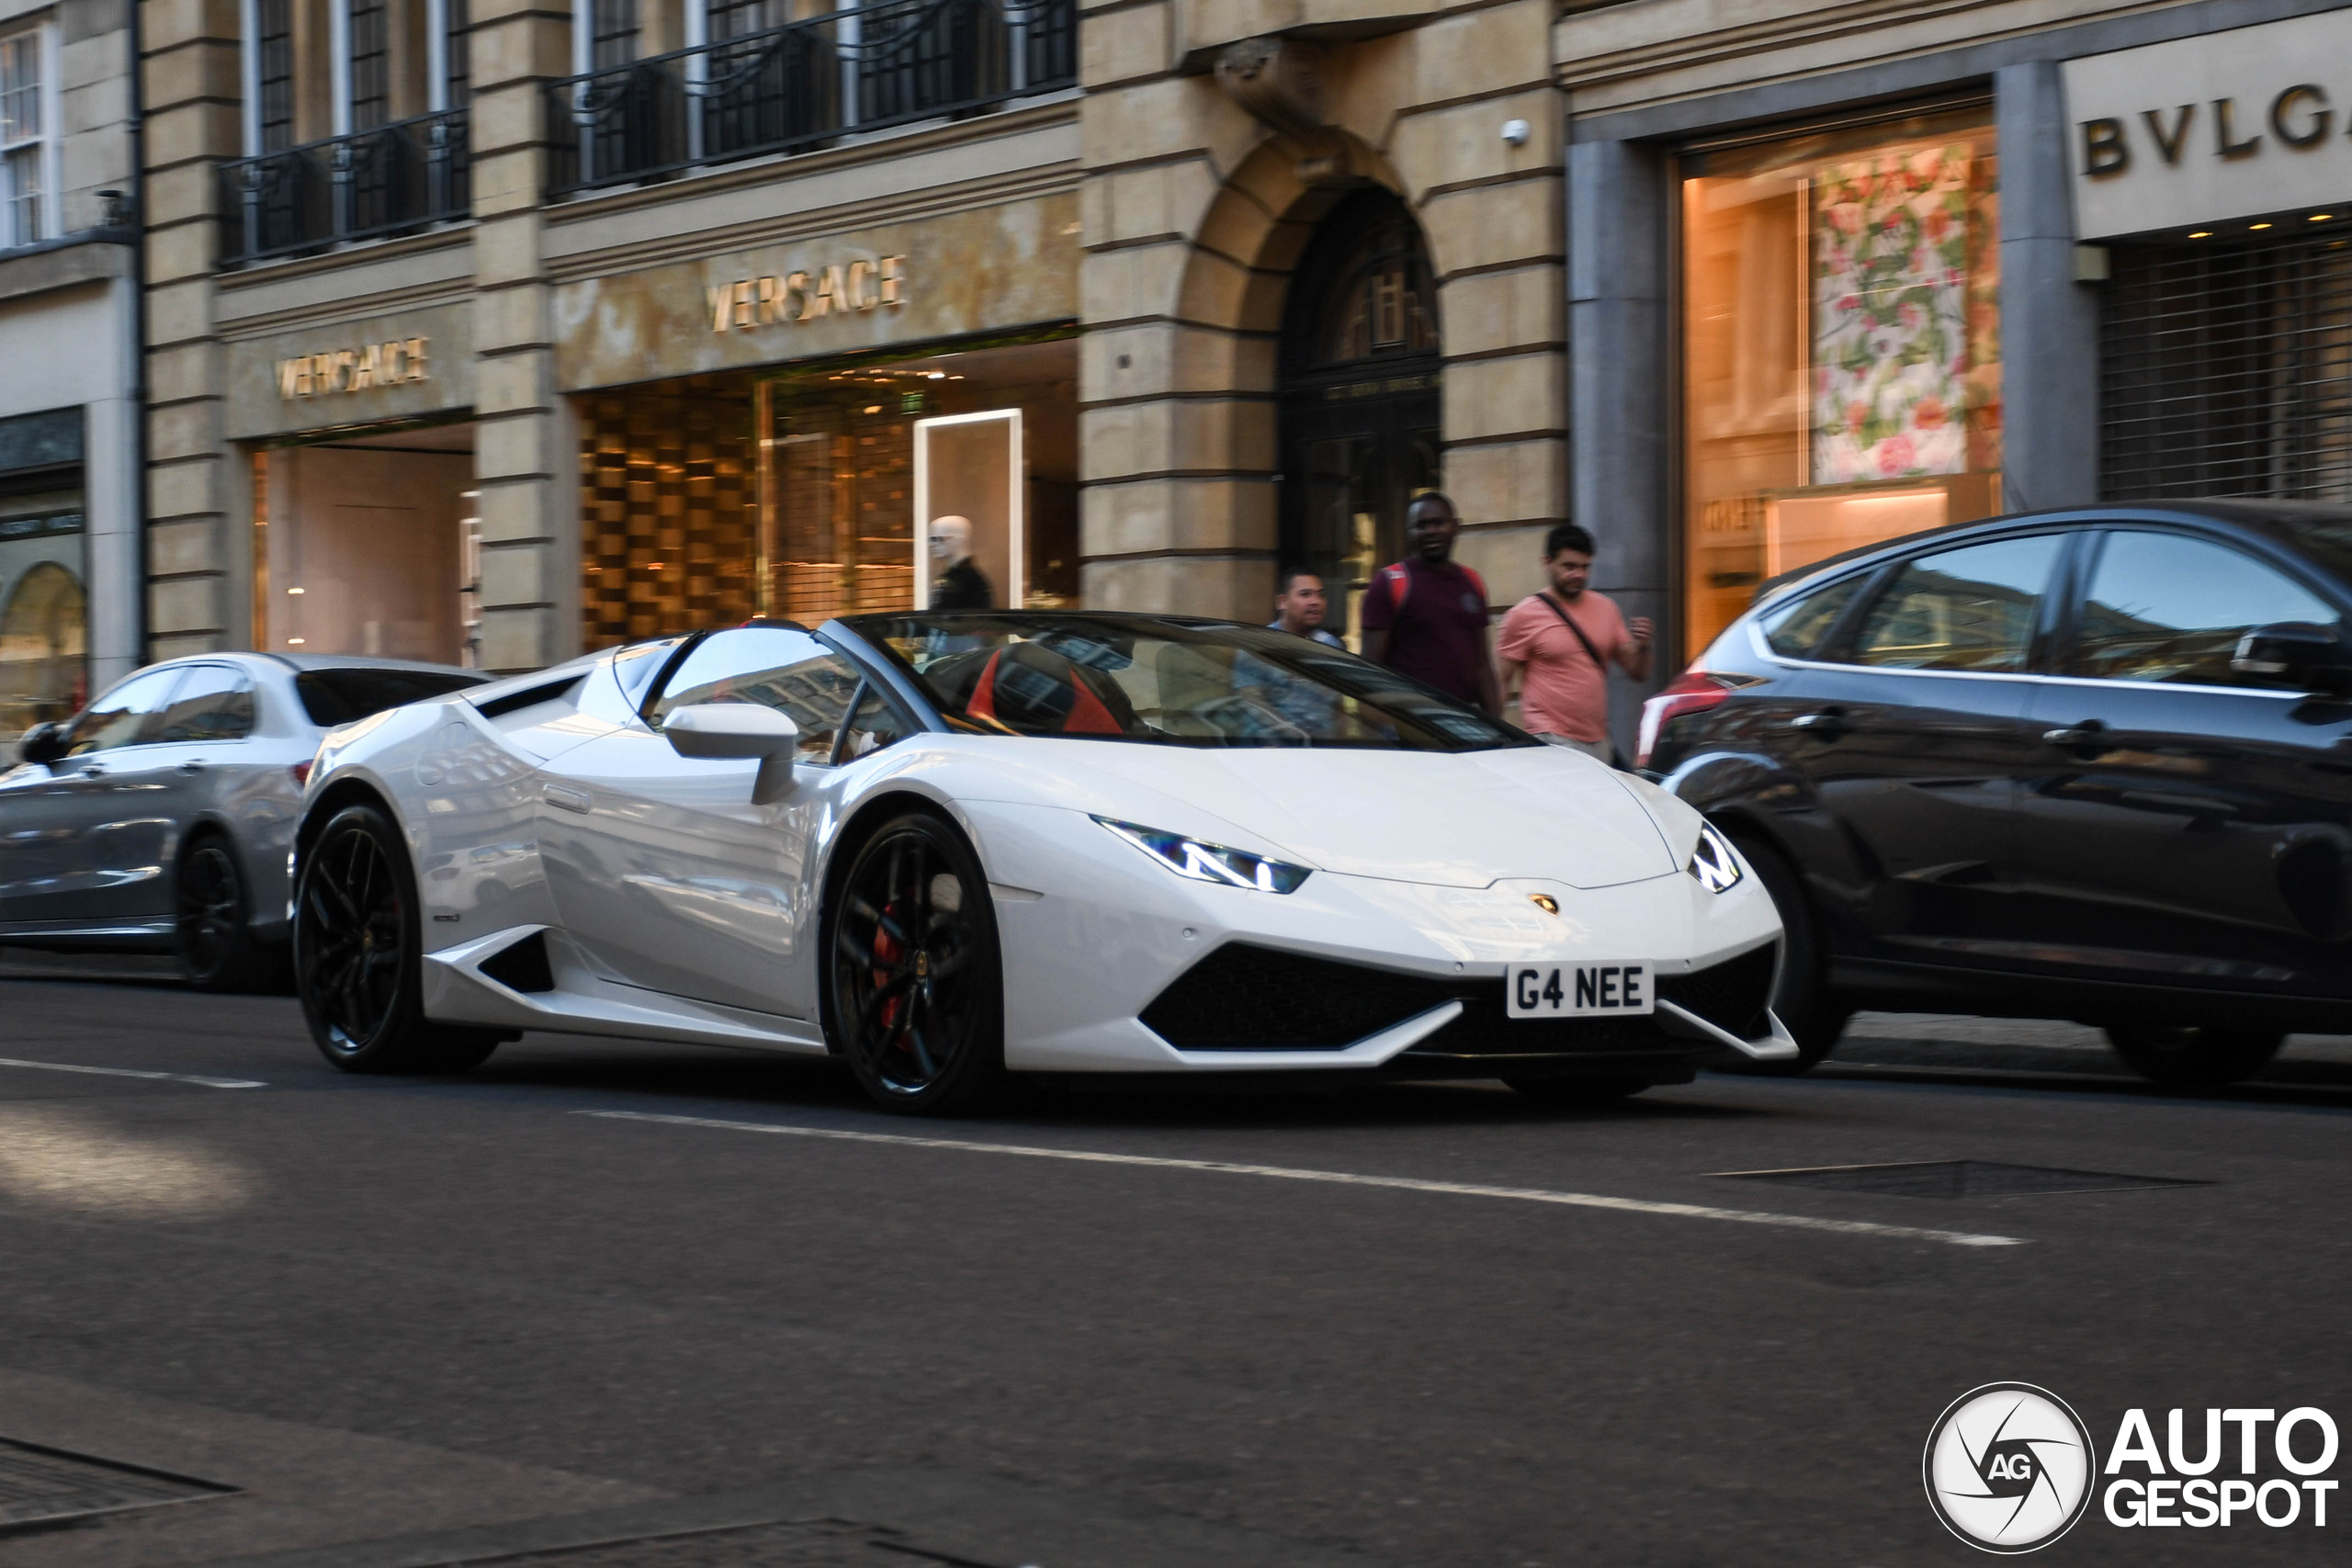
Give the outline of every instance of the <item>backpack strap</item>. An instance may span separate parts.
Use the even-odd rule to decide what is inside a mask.
[[[1474,569],[1463,564],[1460,569],[1472,585],[1481,604],[1488,604],[1487,591],[1481,576]]]
[[[1410,574],[1406,565],[1400,562],[1382,568],[1380,575],[1383,581],[1387,583],[1390,596],[1390,610],[1392,616],[1403,609],[1410,590]]]

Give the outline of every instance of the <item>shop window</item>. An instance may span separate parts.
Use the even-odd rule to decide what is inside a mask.
[[[772,611],[812,624],[830,615],[911,608],[951,590],[965,604],[983,593],[991,607],[1062,608],[1079,602],[1075,343],[1064,339],[922,358],[796,373],[767,382],[762,496]],[[961,517],[965,550],[956,559],[932,547],[934,522]]]
[[[471,425],[366,434],[262,454],[255,465],[255,647],[273,651],[401,658],[451,665],[469,661],[466,603],[470,581],[465,550],[466,525],[475,509]]]
[[[2001,425],[1997,164],[1988,110],[1965,107],[1686,155],[1681,194],[1683,473],[1686,643],[1702,647],[1748,604],[1759,583],[1857,547],[2000,511]]]
[[[583,635],[590,649],[674,632],[741,623],[763,608],[758,592],[759,545],[753,434],[754,399],[747,378],[695,378],[592,397],[581,403],[583,449]]]
[[[924,549],[930,522],[960,515],[969,524],[970,556],[995,604],[1051,608],[1074,604],[1079,597],[1075,343],[1068,338],[934,355],[698,377],[582,398],[583,514],[582,636],[590,648],[767,616],[815,626],[831,615],[914,607],[919,580],[929,584],[945,568]]]
[[[87,610],[85,592],[78,574],[56,561],[37,561],[6,581],[5,607],[0,607],[0,740],[11,742],[23,729],[39,723],[60,721],[78,712],[88,698],[86,654]]]

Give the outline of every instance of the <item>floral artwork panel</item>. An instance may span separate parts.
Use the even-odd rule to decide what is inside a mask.
[[[1823,167],[1814,174],[1813,483],[1825,484],[1963,473],[1968,470],[1970,146],[1961,143],[1878,154]]]

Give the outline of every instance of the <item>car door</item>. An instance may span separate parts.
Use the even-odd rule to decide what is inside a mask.
[[[106,923],[125,901],[99,870],[101,858],[118,859],[120,844],[102,841],[121,813],[115,780],[141,772],[145,741],[186,671],[175,664],[138,675],[110,690],[74,722],[64,755],[53,763],[18,768],[0,789],[0,919],[11,925],[90,925]]]
[[[544,764],[538,818],[541,857],[564,928],[587,959],[615,980],[695,999],[804,1019],[815,1017],[814,970],[804,949],[815,940],[810,846],[838,795],[840,770],[831,764],[838,730],[861,681],[855,666],[804,632],[757,626],[720,631],[702,640],[672,671],[635,721]],[[752,702],[777,708],[800,728],[792,790],[764,806],[752,800],[757,761],[682,758],[660,731],[662,720],[679,706],[715,702]]]
[[[107,810],[90,831],[93,910],[97,919],[127,922],[158,919],[170,913],[172,894],[168,870],[186,826],[209,797],[232,749],[228,744],[251,733],[254,716],[254,685],[245,672],[229,665],[190,664],[138,746],[123,750],[105,777]]]
[[[2256,625],[2300,620],[2342,628],[2341,613],[2316,587],[2228,542],[2153,525],[2102,531],[2086,568],[2068,656],[2058,676],[2040,685],[2030,709],[2036,749],[2021,795],[2021,859],[2031,898],[2030,931],[2042,962],[2103,979],[2137,977],[2235,987],[2352,995],[2341,943],[2352,929],[2344,880],[2352,853],[2352,703],[2270,685],[2231,668],[2238,640]]]
[[[2066,535],[2043,531],[1919,554],[1896,565],[1807,674],[1784,759],[1804,778],[1815,810],[1814,834],[1829,836],[1853,884],[1838,902],[1850,927],[1842,944],[1887,959],[1974,965],[1990,961],[1981,943],[2000,934],[2016,857],[2015,775],[2027,761],[2026,711],[2047,593],[2065,551]]]

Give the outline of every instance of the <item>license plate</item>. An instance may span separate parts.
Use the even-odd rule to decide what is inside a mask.
[[[1507,976],[1508,1015],[1512,1018],[1648,1015],[1654,1011],[1653,967],[1645,963],[1611,962],[1514,967]]]

